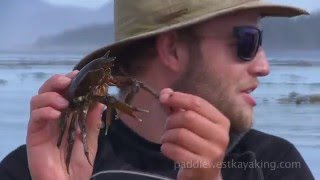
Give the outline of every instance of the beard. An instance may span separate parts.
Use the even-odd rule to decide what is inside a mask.
[[[186,68],[183,74],[172,84],[171,88],[175,91],[191,94],[198,96],[206,100],[215,107],[230,120],[230,133],[242,133],[248,131],[252,126],[253,119],[252,117],[252,113],[245,110],[241,105],[236,103],[235,96],[232,92],[234,85],[223,80],[223,76],[227,76],[224,74],[216,74],[208,69],[208,65],[205,64],[199,47],[189,47],[189,60]]]

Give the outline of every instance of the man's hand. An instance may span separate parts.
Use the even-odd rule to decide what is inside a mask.
[[[77,71],[74,71],[66,75],[57,75],[53,76],[46,81],[39,90],[39,94],[32,98],[30,105],[30,119],[27,134],[27,153],[30,172],[33,180],[48,180],[85,179],[89,179],[92,173],[92,168],[85,156],[82,143],[79,137],[79,129],[76,133],[74,147],[72,152],[70,166],[68,175],[65,164],[67,131],[65,135],[60,148],[57,147],[57,143],[59,134],[58,121],[62,111],[68,106],[68,102],[63,96],[70,84],[72,78],[76,76]],[[103,104],[98,104],[88,112],[86,123],[87,129],[90,161],[93,162],[96,155],[100,121],[103,108]]]
[[[164,106],[173,110],[167,117],[165,129],[162,138],[162,144],[161,151],[169,158],[173,160],[180,169],[178,175],[178,180],[215,180],[221,178],[221,169],[216,166],[221,164],[224,158],[225,152],[229,142],[229,134],[230,122],[223,114],[207,101],[199,97],[189,94],[174,92],[170,89],[163,89],[160,94],[160,101]]]

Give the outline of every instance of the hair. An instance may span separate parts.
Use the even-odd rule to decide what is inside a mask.
[[[117,59],[119,59],[115,72],[116,75],[123,75],[127,76],[136,77],[144,73],[146,68],[148,68],[150,63],[151,63],[153,58],[157,57],[158,55],[156,47],[156,42],[157,36],[151,37],[139,40],[133,43],[128,44],[123,50],[124,53],[117,55]],[[187,43],[191,46],[197,45],[199,40],[195,34],[192,26],[187,27],[176,30],[178,37],[178,41],[183,41]]]
[[[124,53],[118,54],[117,57],[118,60],[116,70],[116,74],[135,77],[142,74],[143,73],[145,68],[152,62],[149,60],[157,56],[157,52],[155,46],[156,41],[156,37],[149,37],[151,38],[147,38],[140,40],[139,40],[133,43],[129,43],[123,50]]]

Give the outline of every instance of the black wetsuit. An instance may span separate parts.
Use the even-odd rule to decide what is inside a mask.
[[[160,144],[151,143],[140,137],[128,128],[119,120],[114,120],[106,137],[103,129],[99,138],[99,146],[95,163],[92,179],[99,180],[104,180],[108,179],[117,180],[138,180],[175,179],[178,171],[178,168],[174,162],[166,158],[160,151]],[[224,163],[222,165],[222,170],[223,180],[229,180],[234,179],[239,180],[243,179],[248,180],[295,180],[309,180],[314,179],[307,165],[295,147],[285,140],[255,130],[251,130],[241,138],[241,139],[226,156]],[[24,145],[11,152],[0,164],[0,180],[31,180],[28,168],[26,150],[26,146]]]

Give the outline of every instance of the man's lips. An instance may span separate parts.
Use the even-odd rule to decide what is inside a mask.
[[[241,92],[250,94],[251,93],[256,89],[258,85],[253,85],[249,87],[241,91]]]
[[[254,86],[250,86],[250,87],[245,89],[241,91],[241,93],[244,99],[249,105],[254,106],[256,105],[256,101],[255,100],[250,94],[251,93],[257,88],[257,85],[252,85]]]
[[[250,94],[246,93],[242,93],[242,96],[247,103],[252,106],[255,106],[256,105],[256,101],[255,100]]]

